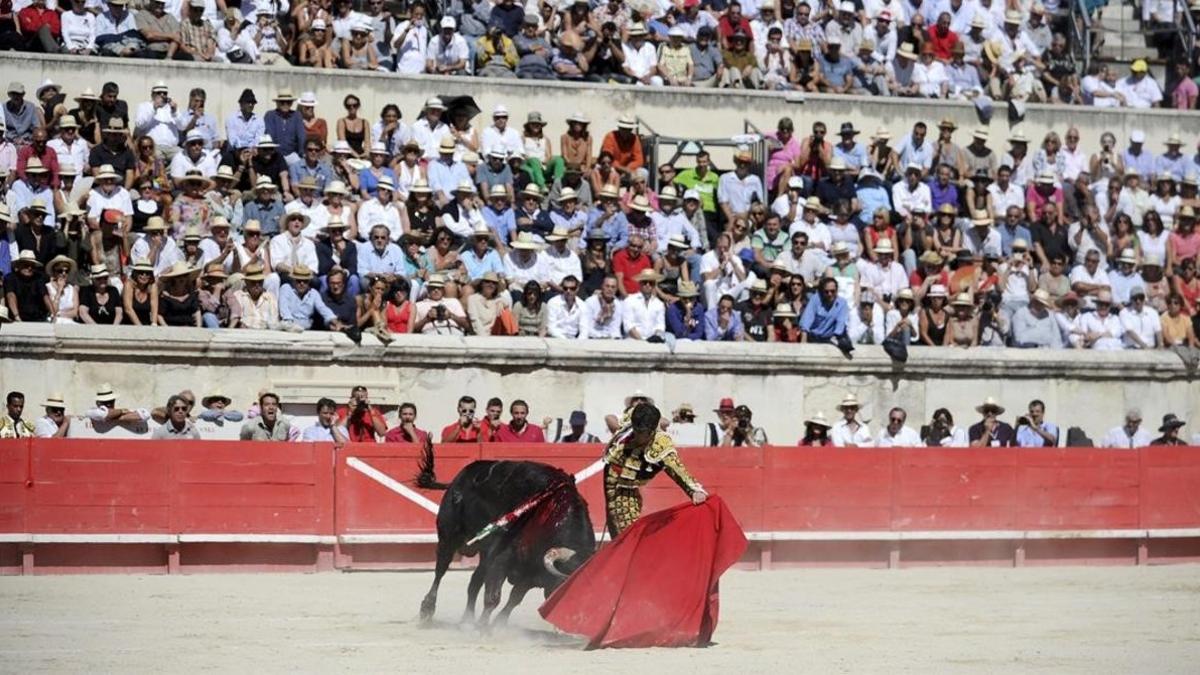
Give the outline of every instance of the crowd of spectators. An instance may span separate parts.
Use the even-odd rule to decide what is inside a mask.
[[[562,0],[553,3],[536,0],[453,0],[431,3],[373,0],[144,0],[69,0],[14,0],[0,24],[0,48],[52,53],[387,72],[621,83],[655,86],[718,87],[980,100],[1028,101],[1107,106],[1196,108],[1195,58],[1168,36],[1155,37],[1162,55],[1171,59],[1166,82],[1156,82],[1141,59],[1126,74],[1098,61],[1084,73],[1067,38],[1073,33],[1069,2],[1051,1],[949,0],[908,2],[904,0],[780,0],[773,2],[726,0]],[[1175,10],[1200,16],[1200,2],[1144,1],[1140,21],[1147,30],[1179,25]]]
[[[353,94],[344,97],[346,116],[331,123],[314,115],[314,93],[242,91],[236,110],[209,111],[204,90],[192,89],[181,99],[162,81],[129,105],[112,82],[73,95],[46,81],[27,100],[25,85],[13,81],[4,107],[0,260],[5,301],[0,321],[342,331],[357,341],[366,332],[387,343],[396,333],[511,335],[588,339],[832,342],[848,354],[857,344],[949,346],[996,346],[1109,349],[1196,348],[1200,317],[1197,138],[1172,135],[1157,148],[1137,129],[1121,142],[1111,133],[1084,140],[1073,126],[1032,142],[1019,127],[999,139],[984,127],[960,132],[953,121],[917,122],[897,139],[881,127],[868,139],[848,121],[831,129],[818,120],[803,134],[785,117],[767,137],[768,160],[760,167],[745,146],[735,150],[728,168],[704,150],[655,167],[648,164],[635,117],[622,115],[615,128],[593,133],[588,115],[576,112],[557,125],[533,111],[517,124],[503,104],[483,115],[428,99],[410,126],[393,103],[371,120]],[[258,96],[272,99],[272,110],[258,112]]]
[[[373,403],[365,386],[354,386],[345,405],[323,397],[316,402],[316,420],[305,426],[283,412],[279,395],[263,389],[246,412],[236,410],[229,397],[217,391],[200,399],[200,411],[196,410],[197,396],[189,389],[170,396],[165,406],[151,410],[119,408],[113,387],[105,383],[96,394],[95,406],[82,415],[94,426],[142,425],[152,420],[159,425],[145,437],[156,439],[201,439],[196,422],[240,424],[240,440],[348,443],[596,443],[605,441],[627,424],[629,413],[638,405],[655,405],[653,399],[638,391],[626,398],[622,415],[606,415],[603,438],[590,432],[586,412],[574,409],[567,417],[543,417],[540,425],[535,422],[528,403],[517,398],[507,406],[509,419],[505,421],[503,400],[491,397],[481,411],[475,398],[464,394],[456,403],[452,421],[436,432],[417,426],[418,407],[412,402],[398,405],[395,426],[390,427],[381,406]],[[804,420],[804,436],[796,443],[801,446],[865,447],[1101,447],[1130,449],[1154,445],[1187,445],[1180,432],[1187,423],[1171,413],[1164,416],[1156,438],[1144,427],[1139,409],[1128,409],[1122,423],[1107,431],[1097,443],[1077,428],[1064,429],[1046,419],[1046,406],[1041,400],[1030,400],[1025,414],[1018,414],[1011,424],[1001,419],[1006,409],[990,396],[974,408],[980,421],[965,428],[955,424],[952,414],[944,407],[934,411],[929,422],[918,430],[909,425],[905,408],[891,407],[874,434],[857,397],[850,392],[837,404],[833,422],[819,410]],[[751,408],[722,397],[708,422],[698,422],[695,407],[684,402],[662,418],[661,427],[681,447],[759,447],[771,444],[764,428],[755,425]],[[0,438],[69,438],[72,418],[60,393],[51,393],[41,405],[46,414],[34,420],[25,414],[25,394],[11,390],[6,397],[6,412],[0,419]]]

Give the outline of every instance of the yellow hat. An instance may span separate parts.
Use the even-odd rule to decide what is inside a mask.
[[[1148,71],[1148,65],[1144,59],[1137,59],[1132,63],[1130,68],[1132,73],[1144,73]]]

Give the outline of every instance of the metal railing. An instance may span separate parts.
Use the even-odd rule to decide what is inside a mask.
[[[1093,52],[1093,22],[1086,6],[1085,0],[1075,0],[1070,5],[1070,19],[1071,43],[1077,62],[1082,63],[1082,74],[1087,74]]]

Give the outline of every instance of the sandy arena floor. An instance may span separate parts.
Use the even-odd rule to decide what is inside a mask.
[[[889,672],[1194,673],[1200,660],[1200,566],[986,569],[834,570],[730,572],[722,583],[722,617],[713,648],[582,652],[575,638],[557,634],[537,616],[534,593],[514,615],[511,628],[488,637],[455,625],[463,606],[467,573],[453,572],[443,582],[437,625],[420,630],[414,616],[432,575],[425,573],[373,573],[305,575],[103,576],[0,578],[0,672],[281,672],[528,673],[611,672],[632,673]]]

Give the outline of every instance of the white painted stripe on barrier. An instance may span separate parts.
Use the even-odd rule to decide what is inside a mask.
[[[397,493],[436,515],[438,513],[439,505],[412,489],[371,466],[356,457],[347,457],[347,465],[372,479],[390,490]]]
[[[177,535],[169,534],[147,534],[131,533],[109,534],[76,534],[55,533],[51,534],[32,534],[29,543],[94,544],[169,544],[177,542]]]
[[[1179,538],[1200,537],[1200,528],[1185,528],[1171,529],[1150,529],[1146,531],[1149,538]]]
[[[603,468],[605,464],[605,461],[602,457],[591,464],[573,475],[577,484],[590,477],[600,472]]]
[[[409,534],[366,534],[344,535],[337,538],[342,545],[366,544],[414,544],[437,543],[438,539],[437,535],[433,533],[413,533]]]
[[[268,543],[291,544],[325,544],[329,545],[337,543],[337,537],[329,535],[277,534],[182,534],[178,535],[178,542],[183,543]]]
[[[7,533],[5,534],[0,534],[0,543],[29,543],[32,539],[32,535],[28,533]]]
[[[1029,531],[1025,532],[1025,538],[1031,540],[1054,539],[1113,539],[1136,538],[1146,538],[1148,531],[1144,529],[1109,529],[1105,530],[1041,530]]]

